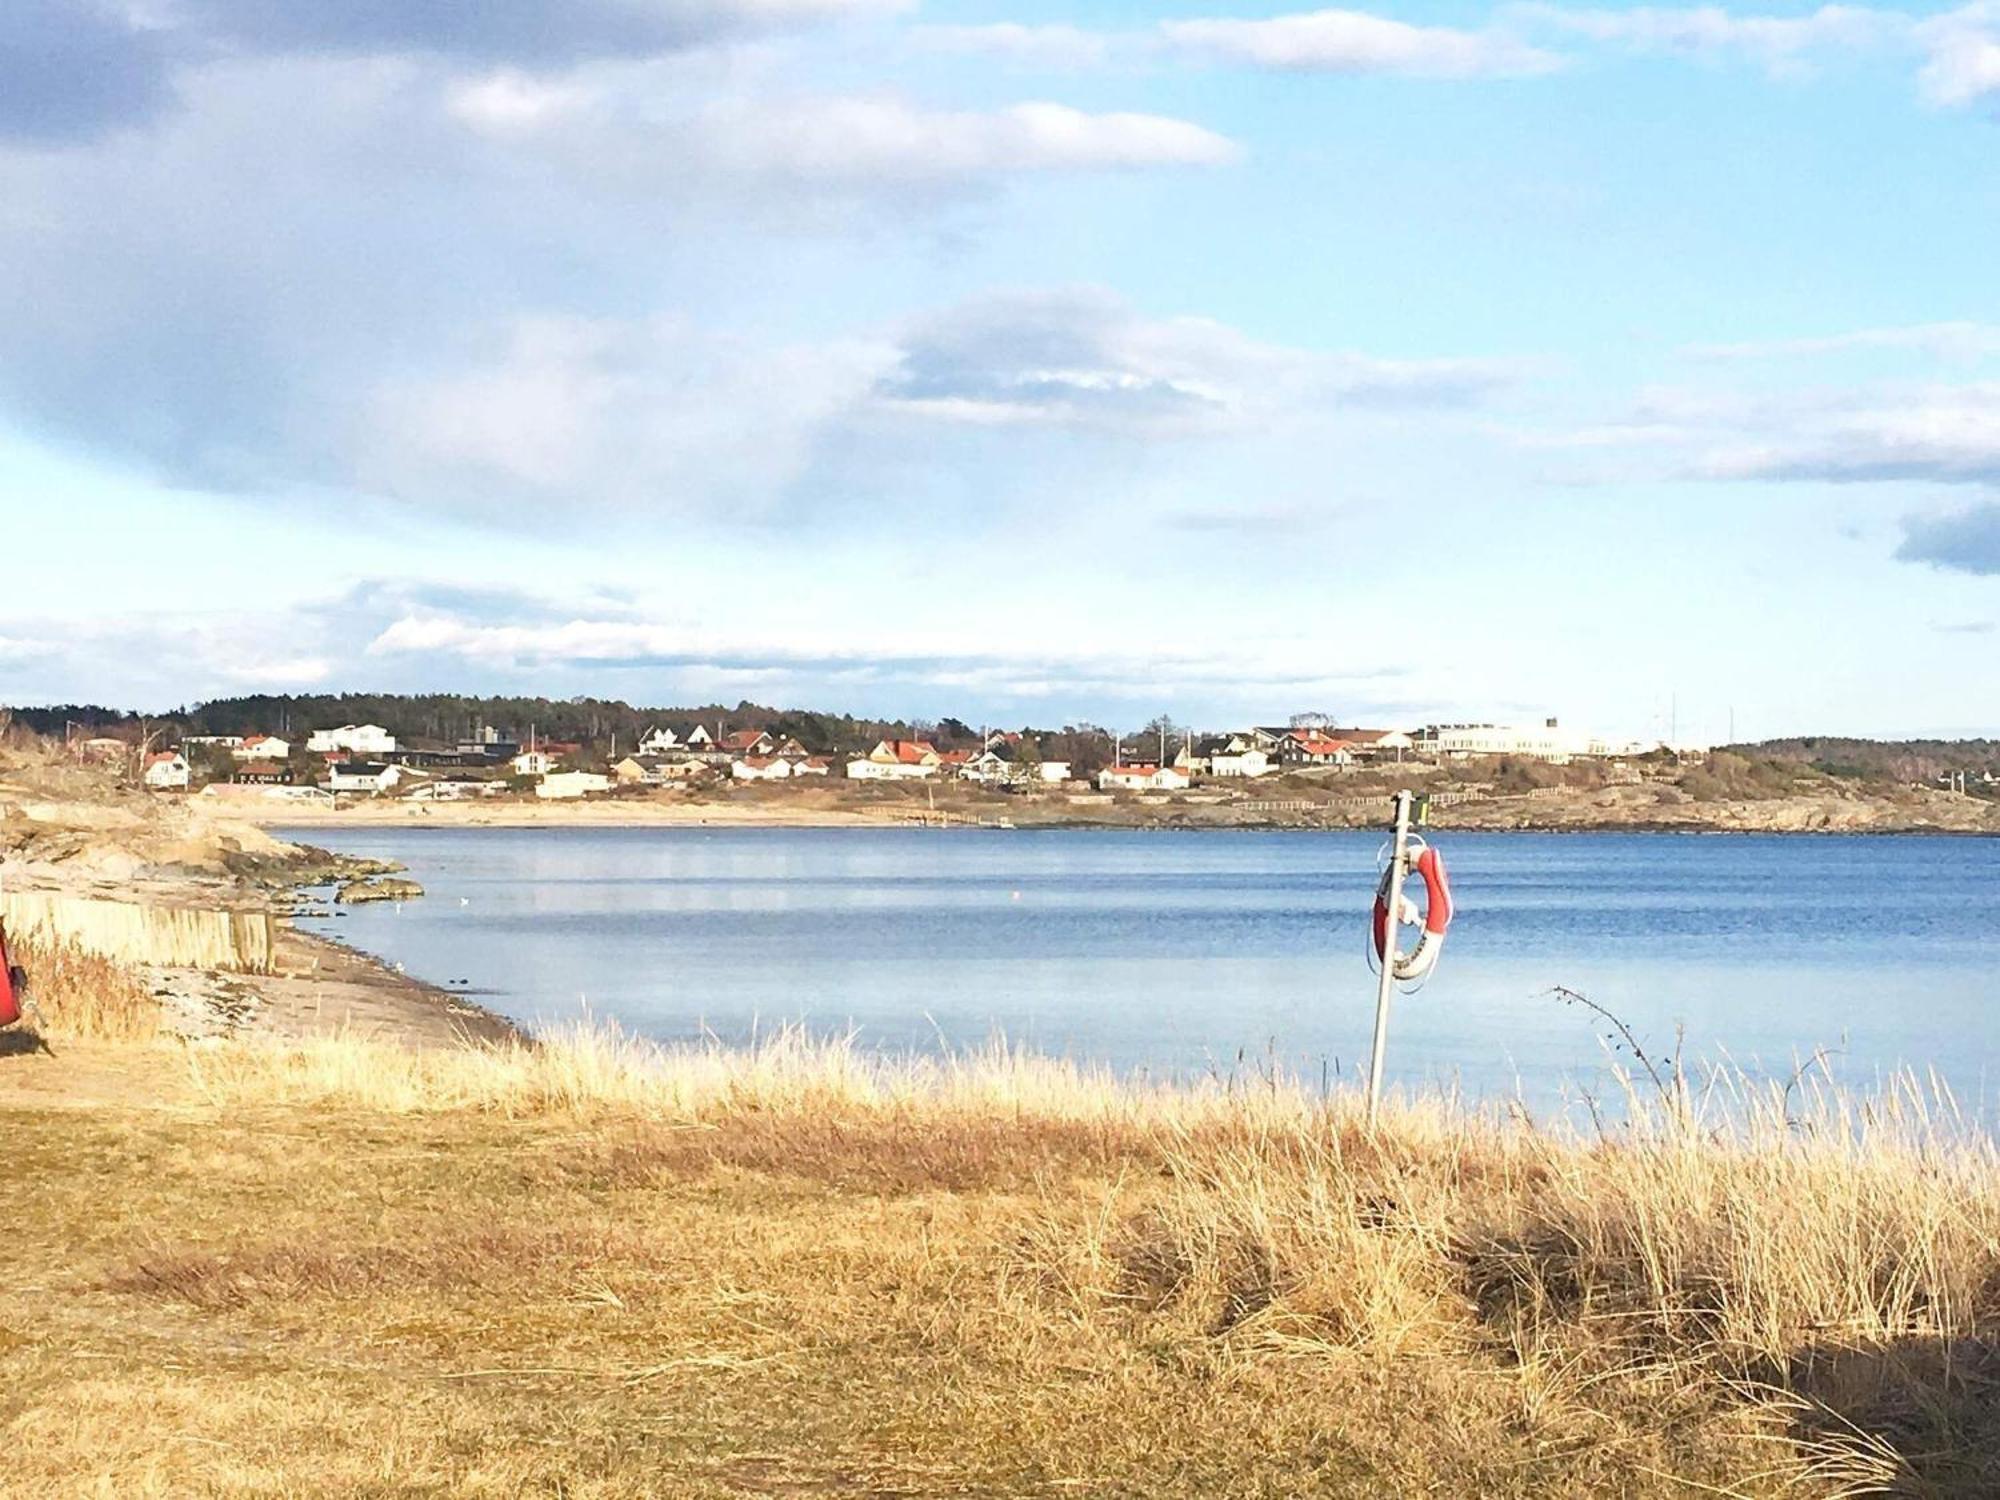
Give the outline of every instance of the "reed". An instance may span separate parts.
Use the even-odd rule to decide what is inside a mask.
[[[80,945],[30,932],[12,939],[12,956],[30,976],[31,1019],[41,1031],[54,1038],[144,1043],[160,1035],[161,1011],[141,975],[121,963],[84,950]]]
[[[71,944],[87,952],[122,963],[264,973],[272,970],[275,945],[275,920],[263,912],[173,907],[36,891],[0,892],[0,921],[10,933]]]

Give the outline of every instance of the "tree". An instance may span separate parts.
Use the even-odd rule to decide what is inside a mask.
[[[1138,744],[1137,755],[1148,759],[1157,756],[1162,763],[1170,761],[1176,748],[1189,735],[1186,727],[1178,724],[1168,715],[1161,713],[1141,728],[1136,737]]]
[[[1110,762],[1111,743],[1108,731],[1087,722],[1065,727],[1054,739],[1055,758],[1069,762],[1072,775],[1080,779],[1089,779]]]
[[[1033,735],[1025,732],[1014,747],[1012,780],[1038,785],[1041,780],[1041,767],[1043,756],[1038,742]]]

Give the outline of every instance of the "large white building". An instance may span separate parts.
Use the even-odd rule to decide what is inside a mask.
[[[314,753],[345,752],[361,756],[391,754],[397,749],[397,740],[380,725],[346,725],[338,728],[314,730],[307,741],[307,749]]]
[[[1562,727],[1557,719],[1551,717],[1538,726],[1515,726],[1484,723],[1426,725],[1414,738],[1418,753],[1438,758],[1458,760],[1487,756],[1518,756],[1562,764],[1579,757],[1611,757],[1642,754],[1659,747],[1654,743],[1608,737]]]

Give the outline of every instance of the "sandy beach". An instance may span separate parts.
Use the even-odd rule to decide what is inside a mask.
[[[905,821],[903,810],[859,811],[801,805],[694,804],[624,800],[603,801],[413,803],[382,798],[334,808],[301,801],[231,801],[224,814],[232,821],[291,828],[382,826],[500,828],[746,826],[795,827],[880,827]]]

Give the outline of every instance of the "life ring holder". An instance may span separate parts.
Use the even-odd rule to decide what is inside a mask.
[[[1396,925],[1422,923],[1422,933],[1416,947],[1409,955],[1398,955],[1393,968],[1394,979],[1411,984],[1427,978],[1436,967],[1455,910],[1441,853],[1412,834],[1404,853],[1405,879],[1414,874],[1423,881],[1426,892],[1425,907],[1420,918],[1413,901],[1402,895]],[[1389,895],[1394,869],[1393,857],[1385,863],[1376,894],[1371,927],[1373,956],[1378,963],[1389,962],[1391,931]]]

